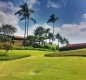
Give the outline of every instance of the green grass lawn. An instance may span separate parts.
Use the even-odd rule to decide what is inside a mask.
[[[8,54],[12,52],[12,53],[25,54],[23,53],[27,54],[31,54],[31,57],[28,57],[14,60],[4,61],[0,61],[0,80],[86,80],[86,57],[44,57],[44,54],[49,53],[48,51],[44,51],[30,50],[12,50],[14,51],[10,51]],[[82,50],[86,52],[86,48],[85,50]]]

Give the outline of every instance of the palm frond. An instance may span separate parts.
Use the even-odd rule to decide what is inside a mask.
[[[52,22],[52,19],[48,19],[47,23]]]
[[[35,23],[36,25],[36,22],[33,18],[29,18]]]
[[[17,15],[17,13],[20,17],[22,14],[22,10],[20,10],[16,12],[15,15]]]
[[[26,18],[21,18],[20,21],[25,19]]]

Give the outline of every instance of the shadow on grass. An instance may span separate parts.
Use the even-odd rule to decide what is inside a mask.
[[[17,55],[12,55],[4,54],[0,54],[0,61],[5,61],[18,59],[29,57],[32,55],[29,54]]]
[[[86,53],[85,55],[81,54],[82,55],[78,54],[64,54],[52,53],[48,53],[43,56],[50,57],[86,57]]]

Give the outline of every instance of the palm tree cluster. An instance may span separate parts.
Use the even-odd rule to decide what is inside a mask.
[[[54,24],[59,18],[60,17],[56,17],[53,13],[48,20],[47,23],[48,23],[52,22],[53,24],[53,39],[52,42],[54,39]]]
[[[19,10],[15,13],[15,15],[19,15],[20,16],[20,21],[23,20],[25,21],[25,33],[24,33],[24,41],[27,38],[27,39],[30,38],[29,40],[34,41],[38,39],[39,41],[41,41],[43,44],[45,39],[47,43],[47,39],[49,39],[49,43],[53,43],[53,42],[55,39],[58,39],[58,46],[59,46],[59,42],[63,44],[68,44],[70,42],[66,38],[62,38],[62,36],[61,37],[59,33],[56,35],[54,34],[54,26],[56,21],[60,18],[58,17],[53,14],[51,15],[48,20],[47,23],[49,23],[52,22],[53,23],[53,32],[52,33],[50,32],[50,28],[46,29],[42,27],[41,26],[37,27],[37,29],[36,30],[34,30],[34,36],[36,36],[35,38],[34,37],[30,35],[30,36],[28,36],[28,26],[29,26],[29,20],[32,20],[35,23],[37,22],[33,18],[31,18],[31,14],[34,13],[34,10],[29,8],[28,6],[27,3],[24,3],[23,5],[20,5],[20,10]],[[31,38],[33,38],[31,39]],[[32,40],[32,39],[34,39]],[[52,41],[52,42],[51,42]]]
[[[36,41],[40,42],[38,43],[41,44],[39,43],[43,44],[47,43],[52,44],[53,42],[53,33],[50,32],[50,28],[48,28],[46,29],[41,26],[40,26],[35,29],[37,30],[34,30],[34,35],[29,35],[27,39],[32,43],[30,44],[35,44]],[[69,43],[68,39],[64,38],[58,33],[55,35],[55,39],[58,39],[58,48],[60,43],[63,44],[69,44]],[[49,42],[47,42],[48,39]]]
[[[30,17],[33,12],[34,14],[34,10],[28,8],[28,7],[27,3],[22,4],[24,5],[20,5],[20,10],[18,10],[15,14],[15,15],[19,15],[21,17],[20,20],[21,22],[21,20],[25,20],[25,28],[24,39],[25,39],[27,35],[28,37],[28,32],[29,20],[31,20],[35,23],[37,22],[32,18]]]
[[[64,44],[69,44],[69,43],[68,39],[64,38],[58,33],[56,35],[56,39],[58,39],[58,49],[59,47],[59,43]]]
[[[50,31],[50,28],[48,28],[46,29],[41,26],[40,26],[35,29],[37,30],[34,30],[34,35],[37,36],[38,39],[36,40],[40,40],[38,41],[44,44],[45,42],[44,41],[45,39],[47,44],[48,35]]]

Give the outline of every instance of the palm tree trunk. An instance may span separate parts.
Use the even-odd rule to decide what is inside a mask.
[[[59,37],[58,39],[58,51],[59,49]]]
[[[27,21],[27,38],[28,36],[28,32],[29,22],[29,18]]]
[[[46,42],[47,44],[47,34],[45,35],[46,39],[45,38]]]
[[[53,23],[53,35],[52,44],[54,40],[54,21]]]
[[[49,40],[49,45],[50,43],[50,38]]]
[[[23,44],[25,47],[26,43],[26,17],[25,19],[25,27],[24,38],[24,42]]]

